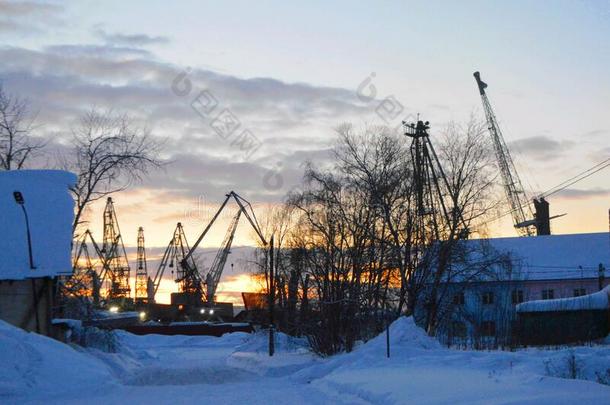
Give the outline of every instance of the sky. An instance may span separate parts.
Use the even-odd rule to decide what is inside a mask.
[[[329,151],[335,141],[334,130],[340,123],[397,125],[418,115],[432,123],[431,137],[452,122],[466,122],[472,114],[483,120],[482,104],[471,73],[480,72],[528,195],[538,194],[610,157],[610,2],[606,1],[423,2],[399,1],[359,2],[309,2],[299,5],[283,2],[131,1],[17,2],[0,0],[0,79],[7,90],[30,100],[36,119],[35,135],[47,139],[49,151],[40,165],[53,165],[57,155],[69,153],[71,133],[82,113],[94,107],[129,113],[155,136],[164,139],[163,157],[168,163],[163,170],[151,171],[146,179],[114,197],[125,243],[134,246],[139,225],[145,228],[147,244],[154,256],[163,250],[177,222],[183,221],[188,239],[194,241],[227,191],[234,190],[253,203],[256,211],[262,213],[299,184],[306,159],[323,164],[331,161]],[[568,214],[553,221],[553,233],[608,231],[610,184],[607,171],[591,177],[550,198],[551,214]],[[205,247],[219,246],[235,206],[213,229]],[[508,216],[492,225],[492,235],[514,236]],[[241,224],[234,244],[251,246],[256,242],[245,224]],[[98,204],[90,213],[91,228],[100,235],[102,206]],[[218,117],[233,119],[234,126],[220,127]]]

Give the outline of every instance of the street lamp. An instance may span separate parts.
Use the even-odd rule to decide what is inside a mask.
[[[27,235],[28,248],[30,267],[32,270],[36,269],[33,262],[32,247],[30,231],[29,221],[26,209],[25,208],[25,204],[24,199],[22,193],[18,191],[14,191],[13,194],[16,203],[21,206],[25,218]]]

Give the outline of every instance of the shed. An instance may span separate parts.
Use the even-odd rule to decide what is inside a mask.
[[[72,229],[74,202],[68,189],[76,183],[76,176],[70,172],[55,170],[21,170],[0,172],[0,272],[0,318],[24,329],[50,335],[53,298],[54,280],[61,275],[70,275],[72,271],[71,257],[72,239]]]
[[[518,323],[519,333],[522,344],[531,345],[563,344],[567,343],[582,342],[603,338],[610,333],[610,285],[602,290],[592,294],[576,297],[558,299],[529,301],[517,305]]]

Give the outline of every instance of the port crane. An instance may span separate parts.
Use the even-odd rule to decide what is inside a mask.
[[[108,197],[104,212],[102,249],[97,253],[104,258],[105,266],[104,276],[109,272],[110,280],[110,286],[108,294],[108,299],[120,299],[129,298],[131,293],[130,282],[130,268],[126,252],[117,219],[112,198]]]
[[[512,215],[514,227],[521,236],[546,235],[550,234],[549,204],[544,198],[534,199],[536,214],[534,216],[517,171],[494,112],[485,90],[489,86],[481,80],[480,74],[477,70],[473,75],[476,81],[481,98],[485,114],[489,132],[491,136],[497,162],[502,180],[504,190]]]
[[[153,297],[157,292],[163,275],[167,268],[176,268],[176,281],[180,286],[180,292],[193,295],[207,304],[213,304],[215,294],[231,248],[239,221],[242,215],[246,218],[255,231],[263,245],[267,247],[267,242],[264,237],[250,203],[232,190],[226,195],[224,200],[193,246],[189,247],[182,225],[178,223],[174,234],[167,247],[153,281],[154,288]],[[209,231],[232,198],[238,206],[238,211],[233,217],[222,244],[215,257],[209,269],[203,275],[198,268],[195,258],[195,252]]]
[[[185,272],[181,264],[186,256],[190,249],[184,231],[182,224],[178,222],[171,239],[163,255],[158,268],[152,281],[153,283],[152,299],[154,300],[160,285],[163,275],[168,267],[174,275],[174,268],[177,269],[175,281],[180,284],[180,292],[187,293],[194,293],[200,296],[203,292],[201,286],[201,278],[195,262],[193,258],[189,258],[189,272]]]
[[[146,255],[145,248],[144,229],[140,226],[138,230],[137,243],[136,275],[135,292],[135,301],[141,303],[146,303],[148,299],[148,276]]]

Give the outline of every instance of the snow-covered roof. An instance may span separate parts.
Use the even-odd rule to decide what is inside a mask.
[[[608,286],[602,290],[592,294],[582,296],[559,299],[541,300],[530,301],[518,304],[516,308],[517,312],[543,312],[560,311],[599,310],[610,309],[610,286]]]
[[[69,187],[75,184],[76,176],[70,172],[55,170],[22,170],[18,171],[0,171],[0,251],[0,280],[18,280],[28,278],[45,277],[71,273],[71,256],[72,228],[74,202],[69,193]],[[30,265],[25,217],[22,208],[15,200],[14,191],[19,191],[23,197],[25,209],[29,219],[34,270]]]
[[[503,253],[509,253],[514,270],[513,275],[520,279],[529,280],[571,279],[588,278],[598,277],[598,267],[601,262],[607,270],[610,266],[610,235],[607,231],[599,233],[591,233],[526,237],[493,238],[484,240],[494,249]],[[610,271],[606,270],[606,275],[610,277]]]

